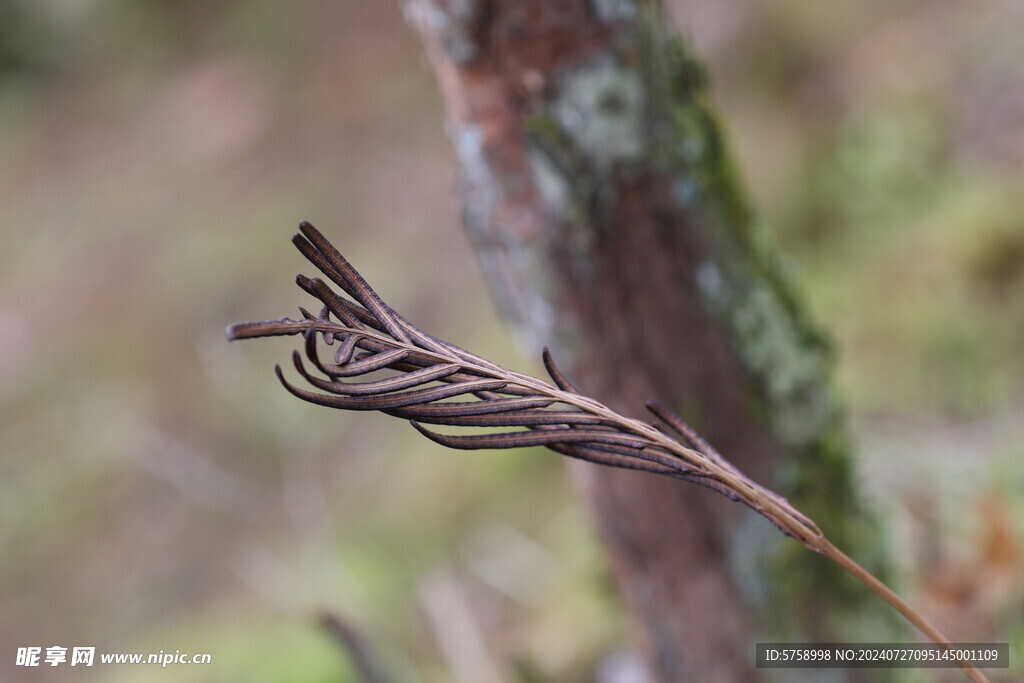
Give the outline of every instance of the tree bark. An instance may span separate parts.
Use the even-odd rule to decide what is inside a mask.
[[[443,92],[452,139],[460,160],[465,223],[503,312],[535,354],[546,344],[585,391],[620,411],[640,415],[645,400],[658,399],[673,407],[743,471],[790,496],[841,546],[864,557],[854,540],[867,523],[857,510],[840,412],[829,385],[831,358],[826,342],[810,322],[753,222],[735,178],[709,101],[705,72],[679,39],[665,31],[658,3],[628,0],[406,0],[407,16],[420,35]],[[573,473],[593,513],[629,613],[636,646],[655,681],[742,681],[760,678],[753,668],[753,643],[760,637],[838,637],[852,618],[850,582],[751,513],[704,489],[649,475],[575,464]]]

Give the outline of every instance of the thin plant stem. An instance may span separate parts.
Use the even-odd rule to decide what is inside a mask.
[[[825,538],[823,542],[820,552],[844,569],[884,599],[905,618],[935,643],[949,650],[953,649],[952,642],[922,615],[880,580],[832,544]],[[980,671],[963,660],[956,660],[957,664],[972,681],[984,683],[988,681],[987,677]]]

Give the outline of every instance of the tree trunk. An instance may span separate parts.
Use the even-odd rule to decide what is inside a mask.
[[[733,173],[709,102],[705,73],[680,40],[665,32],[658,3],[627,0],[407,0],[406,8],[440,83],[460,164],[466,225],[503,312],[536,354],[546,344],[585,391],[620,411],[640,415],[645,400],[658,399],[673,407],[743,471],[789,496],[841,546],[864,559],[854,528],[866,526],[856,507],[840,413],[829,385],[830,355],[823,339],[813,328],[755,227]],[[853,620],[850,582],[753,514],[704,489],[661,477],[575,464],[573,473],[593,513],[631,619],[637,648],[655,681],[754,681],[753,642],[768,637],[839,638]]]

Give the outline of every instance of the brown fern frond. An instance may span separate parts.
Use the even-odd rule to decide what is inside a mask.
[[[296,284],[323,304],[318,316],[300,308],[301,318],[239,324],[227,328],[228,340],[287,335],[305,335],[305,355],[320,377],[307,369],[298,350],[293,355],[294,370],[318,392],[300,388],[288,381],[279,365],[274,369],[283,386],[297,398],[322,406],[357,411],[376,411],[408,420],[425,438],[454,449],[500,449],[543,446],[560,454],[602,465],[662,474],[706,486],[766,517],[783,533],[835,561],[869,586],[936,642],[948,646],[949,641],[886,586],[835,547],[814,522],[795,509],[788,500],[748,478],[707,443],[693,428],[663,405],[648,402],[647,410],[682,437],[679,441],[655,426],[620,414],[580,392],[557,367],[547,349],[543,352],[544,365],[554,384],[504,368],[420,330],[386,304],[332,244],[313,226],[303,221],[292,241],[302,254],[352,299],[337,294],[321,279],[297,275]],[[458,427],[501,428],[494,432],[463,435],[434,432],[423,424]],[[318,338],[328,345],[339,344],[332,363],[324,363],[318,352]],[[383,370],[393,371],[392,376],[361,381],[345,381]],[[962,663],[966,673],[975,680],[985,680],[979,672]]]
[[[292,241],[303,255],[353,299],[346,299],[329,288],[323,280],[298,275],[297,284],[324,304],[318,316],[300,308],[302,320],[283,319],[231,326],[228,339],[297,334],[305,335],[305,355],[321,377],[308,371],[298,350],[292,355],[296,372],[319,392],[303,389],[288,381],[279,365],[276,369],[279,380],[292,395],[316,405],[355,411],[378,411],[409,420],[426,438],[454,449],[504,449],[542,445],[573,457],[605,465],[666,474],[708,486],[759,511],[784,532],[807,544],[823,537],[818,527],[780,498],[746,478],[714,451],[681,419],[657,404],[648,404],[649,410],[688,439],[688,446],[641,421],[624,417],[580,393],[556,366],[547,348],[542,359],[555,385],[504,369],[419,330],[388,306],[320,232],[306,222]],[[426,428],[424,424],[463,427],[518,428],[522,430],[468,435],[442,434]],[[340,344],[333,363],[324,363],[318,352],[318,340]],[[344,380],[387,369],[397,372],[391,377],[360,382]],[[462,396],[473,400],[449,401]]]

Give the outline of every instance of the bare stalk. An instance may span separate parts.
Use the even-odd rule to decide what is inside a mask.
[[[842,567],[884,599],[905,618],[935,643],[949,650],[954,649],[948,638],[944,635],[922,615],[885,584],[824,538],[822,546],[818,551]],[[980,683],[988,681],[987,677],[980,671],[963,660],[957,660],[957,664],[971,680]]]
[[[275,371],[288,392],[308,402],[339,409],[376,411],[406,419],[429,440],[457,449],[495,449],[544,446],[564,455],[608,466],[648,471],[704,485],[766,517],[784,534],[834,561],[878,594],[935,643],[951,649],[950,641],[890,588],[834,546],[815,523],[793,507],[788,500],[748,478],[710,446],[693,428],[663,405],[647,403],[650,412],[679,435],[677,439],[657,425],[624,416],[580,392],[562,375],[545,348],[544,363],[555,385],[504,368],[421,331],[388,306],[322,234],[306,222],[292,240],[301,253],[353,299],[342,298],[320,279],[297,275],[297,284],[324,304],[316,317],[300,307],[303,318],[239,324],[227,328],[228,340],[304,334],[306,357],[322,377],[308,372],[298,350],[292,355],[296,371],[322,394],[289,384],[279,365]],[[466,435],[437,433],[423,424],[463,427],[512,428],[516,430]],[[318,355],[318,337],[329,347],[338,342],[333,363],[324,363]],[[360,381],[347,380],[385,369],[397,372],[389,378]],[[972,681],[986,681],[985,676],[965,661],[957,662]]]

